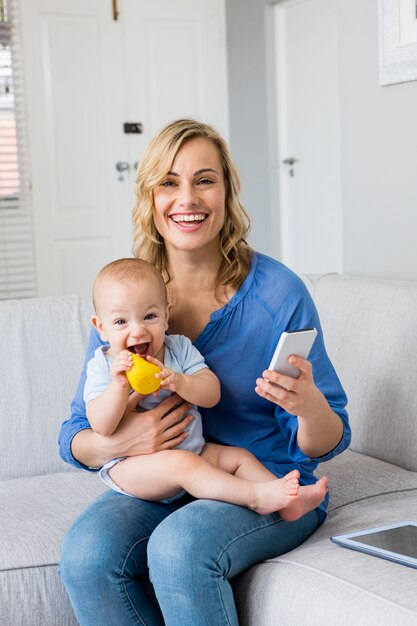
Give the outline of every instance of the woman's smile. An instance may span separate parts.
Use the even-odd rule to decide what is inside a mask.
[[[168,216],[175,224],[180,230],[184,230],[188,232],[194,232],[200,228],[204,223],[208,217],[208,213],[175,213]]]

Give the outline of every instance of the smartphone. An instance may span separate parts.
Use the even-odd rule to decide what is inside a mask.
[[[300,374],[300,370],[288,363],[288,359],[292,354],[307,359],[314,341],[317,335],[317,331],[314,327],[301,330],[296,330],[284,332],[281,335],[268,369],[276,371],[282,374],[290,376],[294,378],[298,378]]]

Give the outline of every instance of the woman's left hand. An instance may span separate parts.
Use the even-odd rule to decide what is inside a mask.
[[[312,366],[310,362],[298,356],[290,356],[289,363],[301,371],[298,379],[293,378],[272,370],[265,370],[262,375],[262,378],[257,378],[255,391],[261,396],[280,406],[288,413],[306,418],[317,415],[317,411],[320,404],[322,394],[316,386],[314,382],[312,371]]]

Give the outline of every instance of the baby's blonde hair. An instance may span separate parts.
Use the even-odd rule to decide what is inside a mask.
[[[227,144],[218,132],[210,126],[192,119],[179,119],[169,124],[160,131],[149,144],[139,165],[136,180],[136,204],[133,211],[134,239],[133,252],[136,257],[145,259],[160,270],[166,281],[170,281],[167,258],[163,239],[155,227],[154,218],[154,199],[153,190],[163,179],[169,171],[178,151],[186,142],[196,138],[205,138],[216,146],[222,164],[226,195],[225,202],[225,220],[220,233],[220,248],[222,259],[215,286],[229,285],[237,289],[248,274],[252,250],[245,240],[248,234],[250,226],[249,215],[239,200],[240,184],[239,176],[230,154]]]
[[[153,278],[160,289],[166,305],[167,303],[167,291],[165,283],[158,269],[150,263],[143,259],[133,258],[123,258],[111,262],[102,268],[98,273],[93,284],[92,296],[94,308],[97,314],[98,306],[98,297],[99,289],[107,279],[125,283],[130,283],[149,278]]]

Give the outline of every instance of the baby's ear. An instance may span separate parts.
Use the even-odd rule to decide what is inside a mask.
[[[100,318],[95,315],[93,315],[91,319],[93,325],[99,333],[103,341],[107,341],[107,339],[104,334],[103,327],[103,325],[100,319]]]

